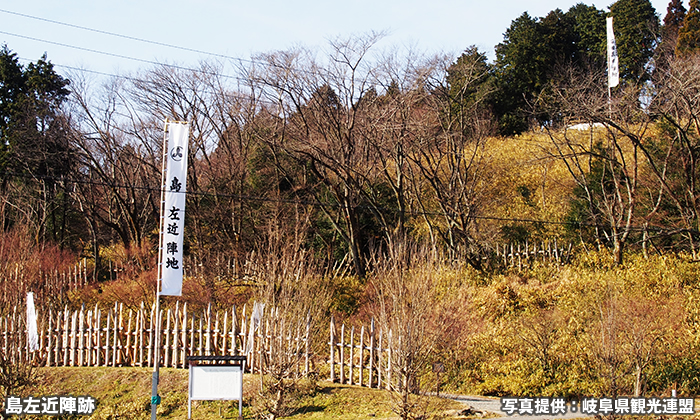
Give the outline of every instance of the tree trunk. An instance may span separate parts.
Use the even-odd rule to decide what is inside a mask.
[[[635,397],[639,397],[641,395],[642,391],[642,381],[643,377],[642,372],[642,367],[639,365],[636,366],[635,385]]]
[[[623,244],[621,240],[616,236],[615,236],[613,240],[613,256],[615,265],[622,265],[623,261]]]

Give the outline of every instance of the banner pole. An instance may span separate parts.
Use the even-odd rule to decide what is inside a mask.
[[[156,420],[157,416],[157,407],[160,402],[160,398],[158,392],[161,336],[160,338],[160,296],[162,273],[161,251],[163,246],[163,237],[164,217],[165,211],[164,207],[165,199],[165,185],[167,152],[168,126],[168,121],[166,117],[164,125],[163,154],[162,167],[161,194],[160,211],[161,209],[160,226],[157,272],[157,281],[155,301],[155,334],[154,365],[152,377],[151,412],[151,419]]]
[[[160,301],[158,293],[156,296],[155,309],[156,327],[155,325],[156,339],[154,354],[154,368],[152,376],[151,414],[151,419],[156,420],[157,407],[160,402],[160,398],[158,394],[159,371],[160,357]]]

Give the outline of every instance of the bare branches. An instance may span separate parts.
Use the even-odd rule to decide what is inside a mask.
[[[287,244],[277,240],[271,235],[267,247],[260,250],[253,262],[257,269],[259,287],[256,296],[256,301],[263,304],[267,313],[266,317],[265,334],[269,331],[277,338],[270,340],[270,347],[259,353],[263,356],[260,380],[260,398],[266,418],[273,419],[290,415],[298,403],[298,398],[304,372],[309,366],[300,366],[304,362],[303,355],[309,352],[316,355],[324,345],[320,332],[326,327],[322,324],[330,307],[330,292],[328,281],[313,257],[302,250],[299,243]],[[305,349],[299,348],[299,337],[304,337],[310,348]],[[316,377],[318,372],[306,372],[308,377]]]
[[[621,264],[624,247],[629,237],[637,208],[639,177],[641,161],[638,153],[641,142],[645,135],[650,119],[639,107],[638,90],[632,87],[622,92],[611,103],[607,98],[598,73],[582,73],[571,70],[559,81],[553,84],[538,100],[538,109],[557,118],[546,130],[556,150],[556,154],[564,163],[578,186],[579,199],[586,203],[587,210],[576,223],[593,226],[595,230],[594,238],[599,247],[608,242],[612,244],[615,263]],[[573,123],[583,123],[584,131],[570,128]]]
[[[392,376],[387,380],[392,394],[392,410],[403,419],[415,418],[426,413],[428,402],[422,397],[428,389],[427,380],[431,363],[437,361],[438,351],[443,343],[456,339],[455,335],[465,335],[470,331],[454,331],[465,325],[464,319],[458,319],[454,314],[455,308],[466,303],[460,299],[458,284],[441,276],[441,269],[445,263],[439,253],[431,252],[428,247],[420,246],[403,241],[395,241],[386,258],[379,262],[369,279],[376,295],[376,312],[379,316],[379,326],[390,343]]]

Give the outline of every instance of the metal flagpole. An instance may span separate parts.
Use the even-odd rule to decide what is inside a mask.
[[[163,156],[162,167],[161,192],[161,201],[160,206],[161,208],[160,227],[157,278],[157,287],[155,299],[155,332],[154,367],[152,377],[151,414],[151,419],[156,420],[157,407],[160,403],[160,397],[158,394],[159,370],[160,360],[160,346],[161,342],[160,331],[160,298],[162,271],[161,251],[163,246],[163,232],[165,216],[165,199],[166,165],[168,146],[167,148],[168,130],[168,119],[166,118],[164,126]]]

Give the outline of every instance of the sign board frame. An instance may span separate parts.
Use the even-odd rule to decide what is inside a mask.
[[[242,419],[242,401],[243,375],[245,368],[246,356],[189,356],[187,359],[189,363],[188,415],[188,419],[191,419],[191,404],[193,400],[239,400],[239,419]]]

